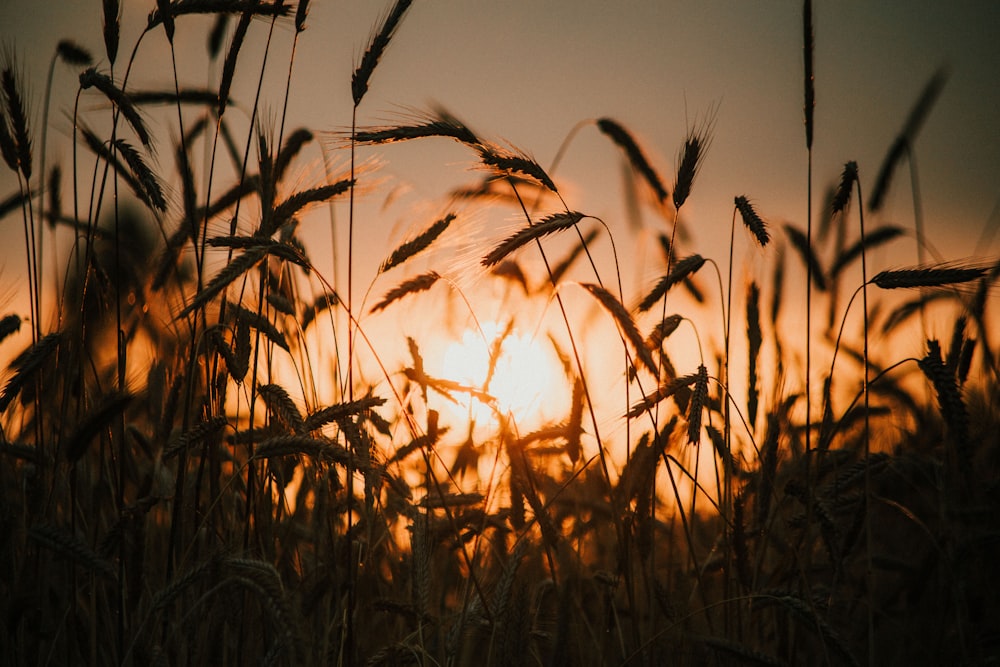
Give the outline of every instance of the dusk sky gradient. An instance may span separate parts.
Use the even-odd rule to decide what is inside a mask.
[[[389,122],[408,110],[441,104],[484,136],[510,141],[546,166],[577,122],[609,115],[635,133],[670,187],[686,129],[714,115],[712,143],[684,212],[697,251],[721,258],[727,247],[734,195],[746,194],[770,222],[805,224],[806,155],[802,115],[802,2],[787,0],[761,2],[560,0],[544,2],[487,2],[483,0],[416,0],[372,80],[371,90],[359,110],[359,125]],[[863,186],[869,190],[885,154],[926,82],[940,66],[949,66],[950,78],[917,140],[916,152],[928,238],[947,259],[996,254],[1000,176],[1000,3],[915,1],[909,2],[819,1],[814,9],[817,102],[814,165],[814,205],[850,159],[859,162]],[[350,127],[350,75],[373,27],[389,2],[338,2],[314,1],[295,59],[288,126],[335,131]],[[26,72],[35,122],[39,120],[47,68],[58,39],[70,38],[103,56],[100,1],[4,0],[0,5],[0,36]],[[576,135],[556,176],[571,207],[623,226],[619,153],[591,124]],[[380,177],[409,186],[411,201],[440,201],[450,189],[468,182],[473,156],[457,145],[442,141],[365,150],[383,163]],[[194,16],[178,18],[181,82],[202,87],[219,76],[204,72],[206,36],[212,19]],[[272,45],[262,104],[263,118],[275,119],[280,111],[294,29],[290,20],[279,22]],[[76,89],[75,74],[60,65],[55,80],[49,162],[69,163],[69,114]],[[145,37],[130,82],[143,88],[170,83],[169,51],[161,28]],[[233,93],[246,109],[258,76],[268,22],[253,22]],[[121,71],[154,3],[126,1],[117,76]],[[882,218],[910,228],[913,216],[908,173],[898,173]],[[21,222],[9,215],[1,237],[10,249],[2,266],[7,284],[22,274]],[[368,230],[382,252],[407,224],[401,208]],[[175,128],[154,126],[167,170]],[[17,188],[11,173],[0,174],[0,196]],[[914,263],[914,254],[893,263]],[[245,111],[238,121],[245,132]]]

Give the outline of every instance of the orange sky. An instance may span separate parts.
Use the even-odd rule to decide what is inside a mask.
[[[402,110],[442,103],[484,136],[508,140],[547,164],[576,122],[607,115],[618,119],[643,140],[648,153],[669,184],[686,128],[715,110],[714,140],[684,212],[696,251],[724,260],[734,194],[747,194],[770,221],[804,223],[806,178],[802,104],[801,2],[786,0],[752,3],[678,1],[610,3],[596,0],[497,3],[478,0],[416,0],[375,76],[358,115],[360,124],[384,122]],[[854,1],[815,3],[817,108],[814,174],[817,193],[837,178],[846,160],[857,160],[867,189],[918,93],[937,68],[948,63],[952,74],[916,145],[928,237],[948,259],[1000,252],[1000,239],[976,247],[991,219],[996,230],[1000,166],[1000,87],[995,84],[1000,68],[1000,5],[972,1],[880,3]],[[350,74],[386,2],[318,2],[312,8],[295,63],[288,125],[340,131],[350,124]],[[98,54],[102,53],[100,2],[6,0],[0,4],[1,38],[28,72],[33,110],[41,108],[46,67],[57,40],[68,36]],[[618,153],[592,125],[576,137],[557,176],[571,207],[623,225]],[[436,142],[368,151],[383,162],[381,175],[390,185],[407,184],[411,206],[435,200],[464,181],[472,156],[455,145]],[[181,78],[192,85],[206,84],[204,45],[210,21],[197,16],[178,19]],[[279,25],[270,55],[262,111],[271,120],[279,113],[293,31],[290,20]],[[72,72],[57,69],[49,163],[69,160],[67,115],[76,89]],[[169,59],[161,29],[144,40],[131,81],[147,88],[170,81]],[[399,206],[384,217],[366,218],[361,242],[371,244],[377,259],[413,224]],[[254,21],[233,96],[246,102],[255,84],[268,23]],[[125,2],[119,73],[154,2]],[[4,220],[5,282],[22,274],[21,224],[14,215]],[[904,173],[896,179],[883,219],[907,226],[913,221],[909,184]],[[161,161],[168,166],[173,127],[153,127],[160,132]],[[11,174],[0,174],[0,193],[5,196],[16,187]],[[904,253],[894,264],[911,263],[912,240]]]

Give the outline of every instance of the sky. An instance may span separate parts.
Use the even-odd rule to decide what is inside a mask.
[[[556,0],[545,1],[416,0],[374,75],[357,117],[360,125],[391,123],[403,114],[441,104],[482,135],[516,145],[547,166],[578,122],[608,116],[632,130],[669,186],[687,130],[711,120],[712,142],[683,214],[696,252],[724,259],[735,195],[747,195],[772,226],[806,220],[806,155],[802,114],[802,3],[795,1],[650,0],[646,1]],[[849,160],[858,162],[863,187],[870,189],[882,160],[926,82],[945,65],[951,74],[915,145],[927,237],[945,259],[1000,255],[1000,115],[1000,43],[1000,4],[980,1],[814,2],[816,92],[813,206]],[[350,76],[375,24],[390,3],[314,1],[295,56],[287,125],[335,133],[351,126]],[[358,240],[378,256],[428,218],[412,219],[414,210],[431,210],[451,188],[468,183],[473,156],[455,144],[441,141],[366,150],[362,158],[379,162],[380,195],[404,186],[408,205],[366,217]],[[68,38],[102,55],[101,3],[96,0],[1,0],[0,39],[25,72],[36,123],[40,117],[47,67],[58,40]],[[621,227],[625,216],[618,151],[590,124],[577,131],[555,176],[569,206]],[[212,21],[199,17],[178,18],[178,65],[182,81],[198,86],[217,79],[205,69],[205,42]],[[294,30],[290,19],[277,24],[268,58],[261,113],[272,125],[280,112]],[[62,66],[56,70],[48,164],[70,160],[68,115],[76,92],[75,74]],[[170,82],[169,52],[161,29],[145,37],[134,64],[133,85],[147,88]],[[233,96],[242,101],[243,127],[264,50],[269,23],[255,20],[242,54]],[[18,216],[8,216],[0,231],[7,252],[0,266],[8,290],[23,294],[23,234]],[[124,2],[119,74],[155,2]],[[879,221],[910,227],[913,219],[909,180],[900,172]],[[902,255],[880,258],[897,266],[916,262],[911,242]],[[177,130],[153,124],[161,147],[169,146]],[[0,197],[17,188],[11,173],[0,174]],[[313,172],[301,178],[315,181],[321,174],[315,154]],[[330,242],[315,230],[320,248]]]

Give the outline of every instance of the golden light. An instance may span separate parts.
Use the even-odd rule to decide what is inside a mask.
[[[465,331],[460,340],[452,342],[443,352],[441,376],[464,386],[481,390],[495,399],[495,409],[501,413],[512,417],[521,428],[542,419],[549,410],[542,409],[552,398],[560,406],[563,401],[562,396],[565,392],[557,359],[545,342],[523,334],[514,329],[508,331],[493,321],[482,324],[482,332],[471,329]],[[479,424],[489,424],[497,421],[494,409],[470,393],[455,394],[464,418],[471,418]],[[490,374],[491,358],[496,357]]]

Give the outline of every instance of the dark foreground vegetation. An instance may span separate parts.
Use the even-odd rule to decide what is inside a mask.
[[[28,109],[17,63],[2,62],[0,148],[19,188],[0,203],[5,224],[23,221],[29,310],[0,319],[9,364],[0,395],[0,644],[3,664],[177,665],[328,664],[513,665],[827,665],[998,664],[1000,660],[1000,424],[995,259],[930,264],[920,253],[911,269],[872,269],[867,251],[898,242],[905,230],[882,220],[878,211],[946,80],[934,75],[881,166],[846,163],[841,181],[824,201],[808,202],[818,220],[770,226],[747,197],[735,192],[729,247],[691,248],[680,217],[712,138],[710,121],[684,136],[673,174],[661,174],[627,128],[609,117],[595,124],[635,173],[634,203],[653,213],[662,251],[658,281],[625,295],[611,241],[624,248],[629,232],[621,223],[595,219],[561,198],[558,176],[522,152],[479,136],[447,111],[435,110],[389,125],[326,134],[326,150],[344,155],[345,172],[302,187],[301,163],[320,138],[282,112],[274,126],[230,114],[229,91],[246,33],[287,22],[282,38],[306,39],[307,3],[158,0],[138,44],[168,40],[198,21],[215,25],[205,58],[219,85],[206,91],[171,78],[155,91],[133,87],[115,0],[104,0],[104,53],[96,58],[72,41],[61,41],[52,66],[79,72],[79,104],[68,110],[74,140],[60,165],[44,162],[50,110]],[[480,171],[399,247],[386,247],[375,286],[356,284],[355,193],[371,175],[357,167],[356,150],[395,142],[451,140],[463,146]],[[368,323],[402,310],[409,319],[475,322],[479,298],[436,253],[469,213],[487,206],[522,212],[518,230],[474,249],[480,279],[505,294],[508,318],[488,343],[490,369],[481,387],[434,375],[423,354],[434,342],[398,330],[395,341],[370,337]],[[560,361],[566,413],[532,428],[491,393],[492,371],[514,331],[540,329],[535,337]],[[361,107],[394,34],[420,6],[397,0],[376,26],[350,82],[355,111]],[[347,246],[339,249],[340,281],[316,271],[299,231],[302,217],[325,207]],[[811,7],[805,2],[805,135],[811,173],[813,87]],[[597,348],[621,358],[612,381],[587,370]],[[443,405],[487,405],[488,424],[457,420]],[[807,275],[806,303],[787,294],[785,271]],[[929,321],[952,335],[906,352]],[[678,336],[692,341],[697,331],[702,358],[673,355]],[[733,247],[749,247],[755,272],[733,269]],[[530,304],[549,303],[546,325],[521,321]],[[284,109],[288,91],[259,91]],[[804,326],[784,323],[788,309],[805,314]],[[594,319],[609,325],[610,338],[594,334]],[[916,236],[925,236],[915,200]]]

